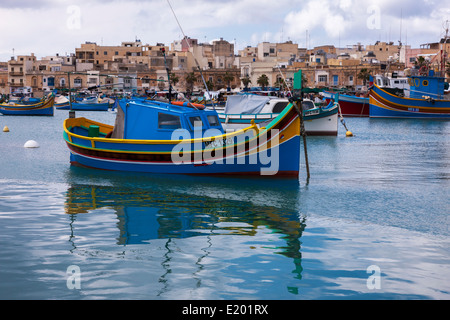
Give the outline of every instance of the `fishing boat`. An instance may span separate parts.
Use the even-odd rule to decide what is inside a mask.
[[[432,69],[424,74],[419,74],[410,76],[408,81],[410,86],[409,93],[409,97],[406,97],[401,94],[396,94],[386,89],[374,84],[370,91],[370,117],[375,118],[418,118],[441,119],[450,119],[450,101],[444,95],[444,90],[445,78],[437,75]]]
[[[342,115],[349,117],[369,117],[369,97],[346,94],[339,93],[339,103],[341,110]],[[327,103],[331,102],[336,94],[335,92],[324,91],[323,95]]]
[[[96,97],[92,98],[88,98],[81,100],[77,100],[71,103],[67,103],[67,102],[60,106],[56,106],[58,110],[65,110],[88,111],[108,111],[109,109],[114,107],[114,100],[107,98],[101,100]]]
[[[65,107],[69,107],[70,106],[70,102],[68,98],[64,96],[57,96],[55,99],[55,103],[54,105],[56,109],[65,109]]]
[[[253,175],[298,177],[299,171],[300,143],[300,121],[295,104],[290,104],[263,129],[254,124],[242,130],[225,134],[216,111],[205,108],[198,108],[188,103],[175,105],[163,102],[147,100],[120,100],[114,126],[93,121],[83,117],[66,119],[64,123],[64,139],[70,151],[70,160],[73,165],[109,170],[154,173],[206,175]]]
[[[272,98],[268,96],[264,96],[248,94],[229,96],[224,111],[218,113],[220,121],[227,132],[242,129],[249,126],[253,122],[257,125],[262,126],[279,116],[282,111],[289,105],[289,100],[282,98]],[[305,130],[308,136],[336,136],[338,133],[338,105],[333,101],[323,106],[316,106],[312,100],[304,99],[302,102]]]
[[[51,94],[44,99],[40,102],[33,104],[19,104],[11,102],[5,103],[0,104],[0,112],[4,115],[12,115],[35,116],[54,116],[54,102],[55,98],[53,94]]]

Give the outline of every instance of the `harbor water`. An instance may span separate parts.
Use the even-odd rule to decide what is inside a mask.
[[[268,177],[202,177],[111,172],[70,166],[69,152],[63,140],[63,122],[69,111],[55,110],[55,117],[30,117],[0,116],[0,129],[7,125],[10,132],[0,132],[0,299],[78,299],[223,300],[404,299],[450,299],[450,125],[450,121],[348,118],[345,123],[355,136],[346,138],[344,128],[340,125],[338,137],[307,137],[307,144],[311,178],[306,182],[305,156],[301,154],[301,173],[298,180],[280,179]],[[114,125],[115,114],[110,112],[77,112],[75,115]],[[23,148],[28,139],[38,141],[40,148]]]

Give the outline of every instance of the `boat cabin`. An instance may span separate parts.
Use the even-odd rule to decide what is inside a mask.
[[[410,98],[423,99],[429,97],[432,99],[443,99],[445,92],[445,78],[435,75],[434,71],[430,70],[427,75],[412,76],[408,79],[409,83],[411,89]]]
[[[118,107],[115,125],[112,133],[111,138],[124,139],[149,140],[171,140],[173,132],[178,129],[185,129],[190,133],[192,138],[194,138],[194,130],[196,133],[195,137],[200,135],[199,130],[201,130],[202,137],[208,136],[206,130],[215,129],[212,133],[218,134],[218,130],[222,135],[224,131],[215,110],[205,109],[201,110],[191,106],[180,106],[158,101],[148,100],[121,100]]]

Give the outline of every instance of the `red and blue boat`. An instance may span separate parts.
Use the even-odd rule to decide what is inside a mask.
[[[432,69],[424,75],[420,75],[410,76],[408,80],[410,88],[409,91],[409,97],[397,95],[374,84],[370,91],[370,118],[415,118],[438,119],[450,119],[450,100],[446,99],[444,94],[445,78],[436,75]]]
[[[352,95],[339,93],[339,97],[338,95],[340,110],[343,116],[352,117],[369,117],[369,97]],[[324,91],[323,95],[327,103],[332,102],[335,97],[337,93]]]
[[[225,133],[219,119],[216,111],[188,103],[177,105],[158,101],[133,99],[120,101],[114,126],[93,121],[83,117],[66,119],[64,123],[64,139],[70,151],[70,161],[74,165],[106,170],[154,173],[203,175],[253,175],[298,177],[300,161],[300,121],[296,105],[290,104],[274,119],[264,127],[260,128],[255,124],[232,133]]]

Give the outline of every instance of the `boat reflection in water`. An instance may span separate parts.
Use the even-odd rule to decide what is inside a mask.
[[[66,213],[71,215],[71,240],[74,253],[88,250],[97,251],[98,242],[109,242],[106,250],[112,250],[111,247],[133,248],[133,250],[166,250],[165,256],[155,257],[154,252],[148,258],[154,263],[159,259],[158,265],[164,267],[165,271],[160,270],[159,282],[163,282],[173,271],[172,260],[189,257],[186,268],[195,269],[191,273],[196,274],[201,270],[219,274],[224,271],[223,266],[228,264],[244,266],[251,259],[253,263],[262,257],[271,262],[288,259],[283,262],[283,268],[288,268],[287,274],[291,280],[301,279],[301,237],[305,227],[305,219],[292,209],[285,209],[273,206],[257,205],[251,195],[260,193],[257,186],[250,188],[242,187],[238,189],[239,181],[233,184],[221,183],[213,184],[208,179],[202,180],[197,179],[194,187],[203,188],[208,186],[211,193],[218,192],[221,196],[217,198],[174,191],[164,187],[164,182],[153,187],[131,188],[124,186],[89,186],[73,183],[67,191],[65,207]],[[273,192],[274,197],[292,197],[298,190],[285,191],[291,187],[288,179],[279,183],[287,183],[286,187]],[[179,184],[166,182],[169,187],[174,185],[181,190],[186,190],[182,182],[189,178],[180,178]],[[264,190],[260,179],[254,181]],[[240,194],[243,198],[237,199],[235,194]],[[106,233],[110,239],[103,239]],[[226,198],[236,198],[232,201]],[[291,205],[284,201],[287,206]]]

